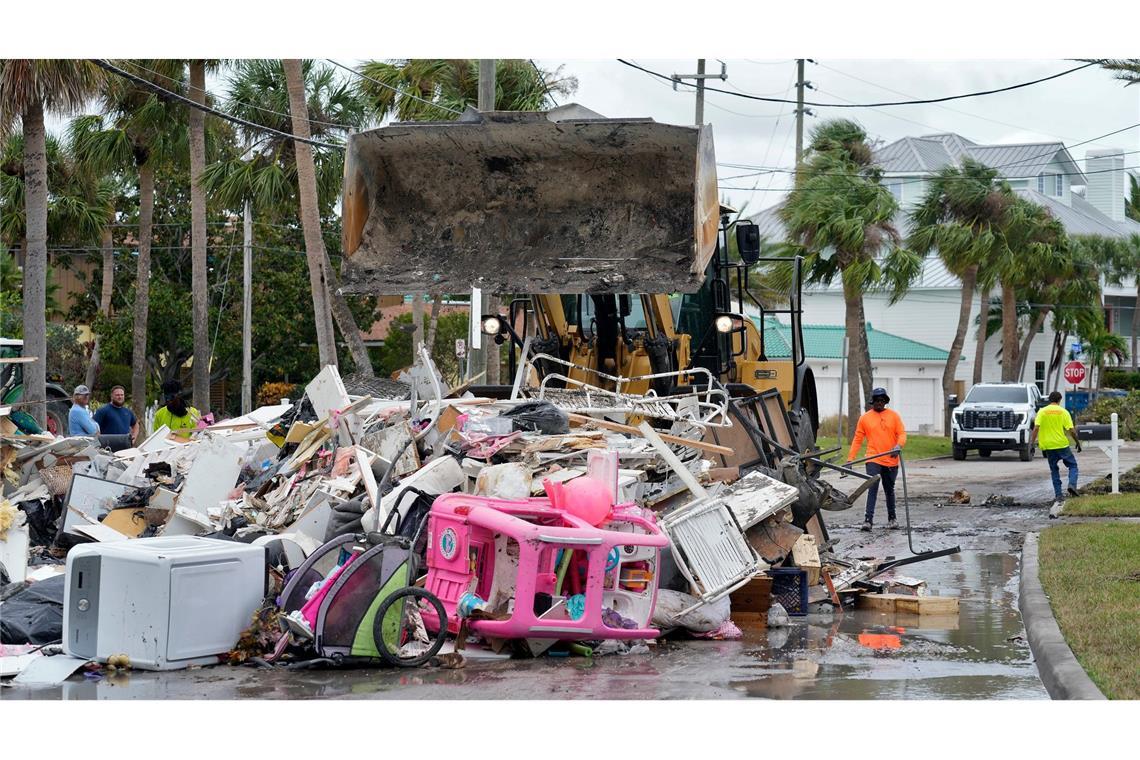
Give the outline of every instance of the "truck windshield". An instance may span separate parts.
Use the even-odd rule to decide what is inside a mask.
[[[1028,398],[1027,388],[1015,386],[1004,387],[1000,386],[977,386],[972,388],[965,399],[966,403],[1028,403]]]

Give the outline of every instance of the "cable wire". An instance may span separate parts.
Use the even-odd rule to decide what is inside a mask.
[[[224,113],[215,109],[196,102],[180,94],[166,89],[155,83],[126,71],[103,59],[90,59],[98,66],[157,94],[174,99],[188,106],[231,122],[249,128],[266,132],[318,147],[340,150],[344,150],[344,146],[301,137]]]
[[[1081,65],[1043,78],[995,89],[934,98],[899,101],[878,102],[862,104],[858,103],[829,103],[804,101],[803,105],[808,106],[846,108],[866,108],[939,103],[961,99],[1001,93],[1031,86],[1062,77],[1097,64],[1094,62]],[[706,91],[718,92],[743,98],[768,102],[787,103],[799,105],[798,101],[740,93],[704,85]],[[635,68],[653,76],[673,82],[671,77],[619,58],[620,63]],[[696,89],[696,85],[682,80],[679,83]]]

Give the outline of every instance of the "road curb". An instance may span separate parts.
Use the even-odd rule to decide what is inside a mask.
[[[1038,571],[1038,532],[1026,534],[1022,549],[1019,606],[1029,642],[1041,678],[1050,697],[1055,700],[1102,700],[1106,698],[1088,676],[1065,641],[1053,614],[1049,601],[1040,582]]]

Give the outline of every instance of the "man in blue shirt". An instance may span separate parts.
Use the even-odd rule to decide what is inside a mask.
[[[69,412],[68,423],[70,436],[94,436],[99,434],[99,427],[95,422],[88,407],[90,396],[90,389],[85,385],[79,385],[73,391],[73,404]]]
[[[130,408],[125,406],[125,389],[121,386],[115,386],[111,389],[110,403],[102,406],[95,412],[94,419],[103,435],[125,435],[129,434],[133,443],[138,431],[138,424],[136,416]]]

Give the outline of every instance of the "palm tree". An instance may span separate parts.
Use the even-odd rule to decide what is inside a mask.
[[[24,374],[26,411],[42,425],[46,424],[46,289],[48,234],[48,180],[44,112],[67,114],[79,110],[101,81],[101,70],[87,60],[9,59],[0,61],[0,137],[7,135],[19,119],[23,136],[25,223],[25,260],[23,278],[23,313],[25,352],[42,359],[26,366]]]
[[[1129,174],[1130,191],[1125,208],[1125,213],[1127,217],[1135,221],[1140,222],[1140,181],[1134,176]]]
[[[1063,225],[1043,207],[1019,197],[1010,208],[1003,229],[1005,244],[995,266],[1002,291],[1002,381],[1016,381],[1019,375],[1020,365],[1018,334],[1018,290],[1053,283],[1065,272],[1068,258],[1068,244]]]
[[[1094,61],[1098,63],[1106,70],[1113,72],[1116,78],[1125,82],[1126,86],[1134,84],[1140,84],[1140,59],[1080,59],[1086,61]]]
[[[192,271],[193,376],[193,405],[204,414],[210,410],[210,375],[211,353],[209,336],[206,201],[201,179],[206,165],[206,133],[204,112],[196,108],[189,108],[189,129]],[[201,105],[206,105],[205,77],[208,69],[212,70],[218,68],[219,60],[192,59],[188,61],[190,99]]]
[[[316,176],[311,146],[303,140],[310,139],[310,130],[302,64],[300,59],[282,59],[282,64],[287,85],[294,141],[298,191],[306,252],[308,261],[320,360],[322,365],[337,365],[337,360],[331,315],[328,305],[329,293],[323,241],[321,235]]]
[[[1082,346],[1082,352],[1092,359],[1098,384],[1101,378],[1103,367],[1110,361],[1117,366],[1121,365],[1128,357],[1128,348],[1125,339],[1121,336],[1108,330],[1101,322],[1084,339]],[[1089,375],[1089,387],[1092,388],[1092,373]]]
[[[244,156],[236,153],[207,167],[202,184],[226,207],[239,209],[247,200],[256,214],[275,220],[295,220],[300,206],[295,142],[257,129],[239,130],[249,147]],[[288,133],[293,131],[288,88],[280,60],[256,60],[236,61],[229,81],[226,108],[232,115]],[[302,69],[311,137],[326,143],[340,143],[351,129],[359,129],[367,123],[367,110],[358,95],[330,67],[303,60]],[[371,362],[362,336],[345,297],[340,292],[339,279],[322,245],[324,272],[330,289],[328,303],[360,373],[372,374]],[[329,216],[339,195],[343,173],[343,151],[309,145],[315,168],[318,219]]]
[[[1096,238],[1093,250],[1093,266],[1103,273],[1107,283],[1120,286],[1130,279],[1134,281],[1137,291],[1136,306],[1133,310],[1131,329],[1131,345],[1130,352],[1132,372],[1138,370],[1137,352],[1140,329],[1140,274],[1140,234],[1135,233],[1123,238]]]
[[[148,375],[147,352],[147,326],[150,302],[151,252],[155,191],[155,166],[185,148],[185,132],[177,128],[184,120],[180,112],[181,106],[166,101],[151,92],[123,79],[110,79],[101,93],[102,113],[80,116],[71,123],[69,133],[78,160],[98,174],[135,172],[139,199],[139,226],[137,271],[134,301],[131,396],[133,410],[139,418],[143,417],[147,400],[146,383]],[[155,78],[156,84],[171,90],[170,81],[181,83],[184,72],[180,63],[172,60],[148,60],[140,77]]]
[[[846,305],[845,325],[851,351],[848,388],[849,422],[852,431],[861,411],[860,384],[868,400],[873,382],[863,306],[863,292],[884,287],[892,291],[892,302],[896,301],[921,270],[921,258],[901,246],[901,236],[893,222],[899,203],[881,183],[881,171],[873,163],[872,149],[862,126],[847,120],[827,121],[813,130],[811,143],[796,177],[796,183],[779,212],[793,252],[804,255],[806,281],[828,283],[838,276],[842,282]]]
[[[475,107],[478,102],[479,65],[476,59],[417,59],[389,61],[368,61],[359,67],[362,79],[356,84],[361,95],[374,111],[378,119],[391,118],[399,121],[452,120],[468,107]],[[512,111],[536,111],[554,106],[554,93],[566,97],[577,89],[577,78],[561,76],[562,66],[554,71],[542,71],[532,61],[521,59],[495,59],[495,101],[493,110]],[[497,352],[488,349],[486,383],[498,383],[499,363],[495,359]],[[442,296],[436,295],[433,300],[427,335],[435,335]],[[418,329],[417,335],[423,337],[421,294],[414,294],[413,323]],[[491,294],[488,305],[490,310],[496,311],[500,300]],[[430,337],[426,344],[430,352],[435,346]]]
[[[999,230],[1003,219],[1014,197],[1007,183],[997,180],[998,172],[972,159],[965,159],[960,167],[947,166],[930,181],[929,189],[921,203],[910,215],[913,230],[907,243],[917,254],[926,255],[934,250],[950,272],[962,280],[961,302],[957,329],[950,348],[942,379],[943,397],[951,394],[967,330],[980,270],[995,256],[1005,241]],[[983,271],[981,276],[987,284],[993,275],[988,271]],[[976,362],[975,371],[980,381],[980,362]],[[989,303],[988,291],[982,303]],[[984,347],[984,340],[979,340],[979,346]]]

